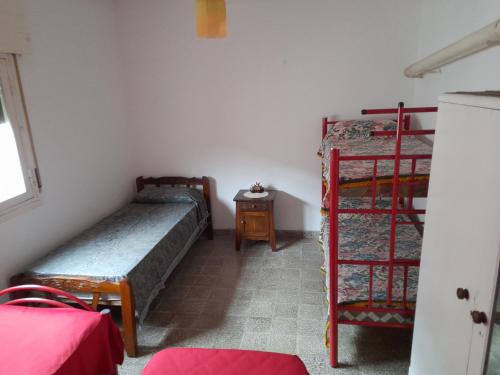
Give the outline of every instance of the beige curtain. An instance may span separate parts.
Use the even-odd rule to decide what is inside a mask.
[[[0,53],[8,53],[23,54],[31,52],[31,44],[22,0],[0,0]]]

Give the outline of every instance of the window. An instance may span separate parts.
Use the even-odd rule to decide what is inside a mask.
[[[29,129],[20,85],[17,72],[16,62],[14,56],[9,54],[0,54],[0,216],[10,212],[17,208],[37,199],[40,188],[33,146]]]

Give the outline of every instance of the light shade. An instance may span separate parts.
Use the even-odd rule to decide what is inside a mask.
[[[198,37],[203,38],[222,38],[227,36],[227,28],[226,11],[225,0],[196,0],[195,6],[196,10],[196,32]]]

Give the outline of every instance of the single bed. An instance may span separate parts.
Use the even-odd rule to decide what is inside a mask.
[[[11,281],[13,285],[31,283],[47,285],[75,293],[81,298],[90,298],[94,307],[100,304],[121,306],[125,345],[128,355],[133,357],[137,355],[136,317],[140,324],[147,314],[150,304],[164,286],[165,281],[196,240],[205,232],[208,238],[212,238],[209,182],[208,178],[185,178],[177,177],[145,178],[140,177],[136,180],[138,194],[134,203],[130,203],[71,240],[57,248],[28,268],[23,274],[14,276]],[[202,185],[203,192],[194,188]],[[161,187],[168,186],[167,190]]]

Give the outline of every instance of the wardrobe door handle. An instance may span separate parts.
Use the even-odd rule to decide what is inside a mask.
[[[475,310],[473,311],[471,311],[471,315],[472,319],[475,324],[487,324],[487,317],[486,313]]]
[[[469,293],[468,289],[464,288],[457,288],[456,292],[457,298],[460,300],[464,300],[462,299],[468,300],[469,298]]]

